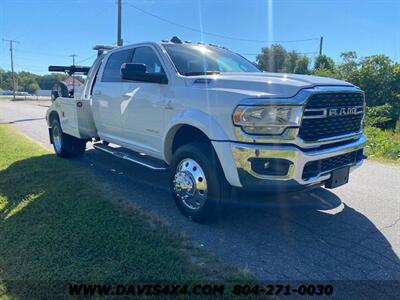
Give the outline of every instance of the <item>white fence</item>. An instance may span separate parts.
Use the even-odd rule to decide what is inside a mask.
[[[28,96],[16,95],[15,98],[15,100],[24,101],[51,101],[51,97],[49,96],[40,96],[34,95]],[[14,96],[9,96],[12,101],[13,97]]]

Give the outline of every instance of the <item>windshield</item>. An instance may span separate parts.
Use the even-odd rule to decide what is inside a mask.
[[[209,74],[217,74],[221,72],[261,72],[257,67],[247,60],[239,55],[228,50],[211,46],[187,44],[165,44],[164,46],[179,73],[183,75],[190,76]]]

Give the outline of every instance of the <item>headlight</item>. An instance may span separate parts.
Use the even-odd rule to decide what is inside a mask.
[[[238,106],[234,112],[233,117],[234,125],[241,126],[244,131],[250,134],[282,134],[287,127],[297,127],[300,125],[302,112],[302,106]]]

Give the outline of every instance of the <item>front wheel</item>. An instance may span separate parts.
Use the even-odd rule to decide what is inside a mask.
[[[56,117],[52,122],[52,128],[51,126],[52,134],[52,142],[54,150],[58,156],[65,157],[70,157],[82,155],[85,151],[86,145],[86,141],[72,136],[64,133],[62,130],[59,120]]]
[[[222,201],[229,193],[229,188],[224,176],[222,169],[212,145],[204,143],[192,143],[180,147],[174,154],[170,169],[170,178],[171,190],[177,206],[184,215],[196,222],[203,223],[208,223],[216,219],[219,214],[219,209]]]

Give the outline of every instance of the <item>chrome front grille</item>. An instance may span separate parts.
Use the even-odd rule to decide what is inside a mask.
[[[301,126],[299,132],[299,137],[307,142],[311,142],[358,132],[361,130],[363,114],[364,114],[364,97],[362,93],[353,92],[339,93],[322,93],[312,95],[307,101]]]

